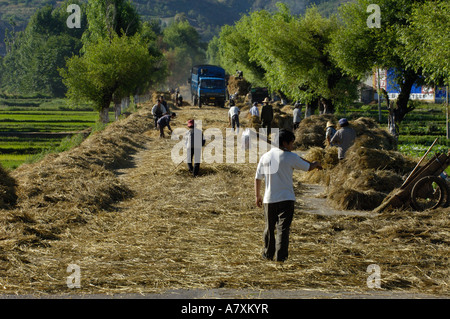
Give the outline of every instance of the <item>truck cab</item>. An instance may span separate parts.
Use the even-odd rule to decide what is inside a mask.
[[[224,107],[227,93],[227,87],[224,69],[220,67],[211,65],[196,65],[191,70],[191,76],[189,80],[191,89],[191,94],[193,105],[196,105],[200,107],[204,104],[212,104],[216,106]]]

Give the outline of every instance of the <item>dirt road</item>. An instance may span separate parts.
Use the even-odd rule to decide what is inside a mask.
[[[398,216],[394,220],[385,218],[377,219],[364,212],[336,211],[327,206],[322,186],[302,185],[291,232],[290,255],[285,263],[269,262],[261,258],[262,232],[264,228],[263,212],[255,207],[253,186],[256,163],[203,163],[198,178],[191,177],[185,164],[174,163],[171,156],[177,140],[159,139],[159,132],[151,127],[152,118],[137,122],[150,128],[143,133],[135,133],[125,126],[121,128],[121,136],[145,141],[140,150],[113,172],[131,195],[92,213],[80,204],[80,209],[74,211],[68,225],[62,224],[57,238],[42,237],[43,232],[26,233],[21,241],[15,239],[16,233],[3,240],[0,261],[2,297],[9,298],[16,294],[24,298],[212,298],[428,298],[449,297],[445,290],[448,283],[448,246],[445,240],[446,219],[436,221],[427,217],[421,220]],[[205,129],[218,127],[222,133],[228,125],[227,110],[206,106],[201,109],[186,106],[177,110],[178,116],[172,128],[184,128],[188,119],[202,120]],[[372,264],[381,264],[382,288],[378,291],[367,286],[367,267]],[[48,214],[38,218],[29,213],[28,218],[17,219],[25,232],[34,227],[47,227]],[[80,268],[81,286],[73,290],[67,285],[69,264]],[[433,234],[432,229],[443,229],[443,234]],[[53,210],[53,215],[64,214],[64,210]],[[94,193],[107,188],[91,189]],[[409,232],[412,219],[414,232]],[[76,175],[75,180],[87,178]],[[109,149],[105,148],[106,159]]]

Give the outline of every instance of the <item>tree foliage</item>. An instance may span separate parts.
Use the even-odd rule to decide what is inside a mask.
[[[128,0],[89,0],[86,8],[86,12],[88,23],[88,28],[83,35],[83,43],[95,42],[100,39],[107,38],[112,39],[116,34],[120,36],[125,35],[131,36],[139,32],[142,26],[142,22],[140,17],[133,4]]]
[[[74,100],[80,100],[92,101],[101,115],[108,109],[115,96],[120,98],[137,93],[138,89],[150,86],[164,77],[164,66],[159,55],[155,56],[149,54],[148,48],[149,44],[143,40],[140,34],[131,37],[114,35],[112,39],[106,38],[86,44],[84,55],[71,57],[67,62],[67,69],[60,69],[64,83],[68,88],[67,96]],[[102,121],[107,123],[107,118],[103,117]]]
[[[339,13],[344,25],[334,33],[330,52],[341,68],[347,73],[361,79],[369,73],[373,71],[375,67],[395,70],[395,81],[401,92],[396,103],[395,115],[397,121],[401,122],[405,115],[412,110],[413,106],[408,103],[411,90],[414,83],[419,83],[423,79],[421,67],[414,68],[410,63],[405,62],[405,46],[402,40],[402,34],[411,27],[409,20],[415,4],[422,3],[426,0],[419,0],[414,2],[407,0],[382,0],[376,1],[381,10],[381,28],[370,28],[367,23],[368,16],[367,7],[374,1],[368,0],[359,0],[345,4],[340,7]]]
[[[301,100],[308,103],[322,99],[328,104],[329,110],[333,110],[333,105],[350,101],[356,97],[356,82],[340,70],[331,58],[329,50],[331,35],[339,26],[338,20],[334,17],[328,18],[323,17],[315,7],[309,8],[303,16],[293,16],[285,5],[280,4],[278,12],[273,13],[263,10],[254,12],[244,17],[232,27],[223,27],[219,40],[218,59],[228,72],[234,72],[235,68],[242,70],[249,81],[257,85],[268,85],[270,89],[295,100]]]
[[[443,84],[450,85],[450,20],[449,16],[450,8],[450,2],[446,1],[429,1],[422,4],[415,5],[409,18],[410,27],[401,31],[400,40],[404,46],[403,55],[406,65],[417,71],[421,70],[425,77],[426,82],[430,84]]]
[[[82,28],[76,29],[67,28],[66,21],[69,14],[66,11],[67,5],[74,3],[83,6],[78,0],[69,0],[57,8],[48,5],[37,11],[31,18],[25,30],[11,35],[11,39],[8,43],[8,52],[3,61],[3,71],[1,75],[2,90],[18,93],[37,93],[55,96],[63,96],[66,90],[57,69],[65,65],[65,58],[77,53],[81,47],[81,36],[87,24],[82,24]]]

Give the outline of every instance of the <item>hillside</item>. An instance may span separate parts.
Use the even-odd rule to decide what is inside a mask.
[[[192,1],[188,0],[134,0],[133,2],[144,21],[155,19],[161,19],[163,23],[169,23],[174,16],[178,14],[184,14],[191,24],[197,28],[205,41],[208,40],[219,31],[221,26],[225,24],[232,24],[239,19],[241,15],[254,10],[264,9],[273,10],[279,0],[196,0]],[[4,38],[6,29],[12,30],[11,20],[16,24],[15,31],[23,30],[26,26],[29,19],[36,10],[46,5],[57,5],[63,1],[49,0],[0,0],[0,55],[5,55],[5,49]],[[285,0],[284,2],[290,7],[293,13],[298,14],[304,12],[305,8],[316,3],[324,14],[328,14],[335,11],[339,4],[349,0]]]

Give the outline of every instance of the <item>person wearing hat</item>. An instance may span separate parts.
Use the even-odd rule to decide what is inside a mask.
[[[194,177],[198,176],[201,160],[201,150],[205,143],[205,140],[203,136],[203,132],[197,128],[193,119],[192,119],[187,122],[187,126],[189,129],[185,136],[186,147],[187,153],[187,163],[189,171],[193,174]]]
[[[331,140],[335,134],[336,132],[335,124],[331,121],[328,121],[326,127],[326,141],[330,146],[334,146],[335,145],[331,144]]]
[[[330,144],[336,145],[338,148],[338,156],[339,160],[343,160],[347,151],[353,144],[356,138],[356,133],[352,127],[350,127],[348,120],[345,118],[341,118],[339,121],[340,129],[335,133],[333,137],[330,141]]]
[[[294,129],[295,130],[299,127],[301,120],[301,106],[299,102],[296,102],[294,105],[293,117],[293,121]]]
[[[159,127],[160,133],[160,138],[164,138],[165,137],[164,132],[164,128],[167,126],[171,134],[172,132],[172,128],[171,130],[170,123],[171,119],[175,118],[176,117],[176,113],[172,113],[171,115],[167,114],[161,117],[157,122],[157,126]]]
[[[269,98],[267,96],[263,101],[263,105],[261,109],[261,113],[260,117],[261,121],[261,126],[266,130],[266,134],[267,136],[270,134],[271,130],[271,125],[273,118],[273,109],[269,102],[270,102]]]

